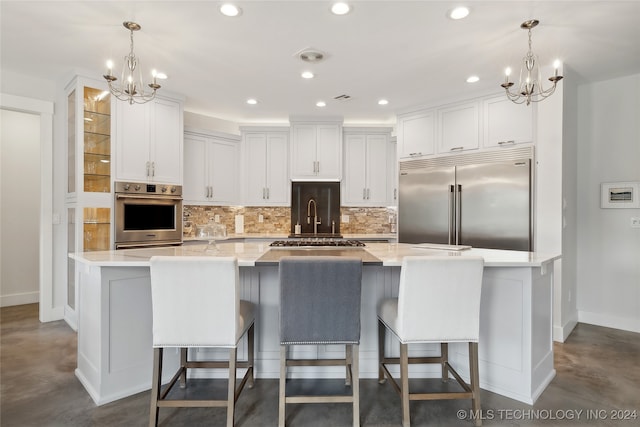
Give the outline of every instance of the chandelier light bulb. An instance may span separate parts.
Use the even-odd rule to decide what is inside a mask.
[[[331,8],[331,12],[336,15],[344,15],[350,12],[350,5],[344,2],[337,2],[333,4]]]

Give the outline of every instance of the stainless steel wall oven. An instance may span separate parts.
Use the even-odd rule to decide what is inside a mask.
[[[180,245],[182,241],[182,187],[171,185],[122,182],[115,182],[115,210],[114,214],[115,244],[116,249],[150,246],[157,246]]]

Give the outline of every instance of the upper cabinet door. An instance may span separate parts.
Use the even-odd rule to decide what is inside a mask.
[[[317,130],[317,178],[322,179],[331,179],[340,180],[342,173],[342,131],[340,125],[318,125]]]
[[[367,168],[366,164],[367,160],[367,150],[366,135],[361,134],[357,135],[346,135],[344,143],[345,145],[345,161],[344,184],[342,188],[343,193],[342,198],[342,204],[348,206],[357,206],[366,204],[367,181],[366,183]]]
[[[342,172],[342,126],[338,123],[298,123],[291,126],[291,180],[340,180]]]
[[[209,165],[208,169],[209,183],[211,188],[210,199],[217,204],[237,204],[240,199],[239,192],[240,188],[238,184],[239,158],[238,144],[234,143],[219,142],[214,139],[208,143],[208,159]]]
[[[291,175],[292,179],[311,179],[316,177],[316,133],[317,135],[316,125],[304,125],[301,124],[292,126],[291,131],[292,136],[291,147]]]
[[[244,137],[245,165],[245,177],[246,181],[245,196],[245,204],[254,205],[264,203],[266,197],[267,157],[267,137],[265,133],[246,133]]]
[[[433,111],[428,111],[400,117],[398,120],[398,158],[405,159],[430,155],[434,154],[435,150],[435,115]]]
[[[115,102],[116,112],[116,169],[116,180],[127,181],[147,182],[149,175],[149,146],[150,136],[148,122],[149,124],[149,110],[145,104],[130,104],[122,102]]]
[[[484,125],[484,136],[483,147],[507,147],[521,143],[529,143],[533,142],[534,105],[528,106],[511,102],[506,96],[502,96],[485,100],[484,105],[485,118]]]
[[[197,202],[205,202],[210,192],[208,187],[207,166],[207,140],[203,137],[186,134],[184,138],[184,161],[187,166],[184,170],[183,199],[185,203],[189,204]]]
[[[130,104],[122,102],[116,103],[116,180],[161,183],[182,185],[183,121],[183,110],[181,102],[167,99],[157,98],[152,101],[144,104]]]
[[[267,161],[266,169],[267,175],[267,183],[266,200],[268,205],[289,205],[290,195],[291,192],[288,169],[288,134],[283,132],[267,134],[267,153],[266,157]]]
[[[366,158],[367,178],[367,201],[369,205],[380,206],[384,206],[388,205],[388,186],[392,184],[392,178],[389,173],[389,162],[387,157],[389,144],[387,135],[367,135],[367,154]]]
[[[439,138],[439,153],[450,153],[479,148],[480,136],[479,103],[476,101],[468,103],[455,105],[443,108],[438,110]]]
[[[183,140],[182,107],[179,102],[161,99],[156,99],[153,105],[151,133],[150,158],[152,168],[151,171],[151,180],[155,182],[164,183],[182,184],[183,180],[182,168],[183,162]]]

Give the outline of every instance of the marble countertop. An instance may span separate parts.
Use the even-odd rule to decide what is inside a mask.
[[[236,234],[232,233],[227,235],[227,240],[281,240],[290,238],[288,233],[248,233]],[[397,234],[393,233],[377,234],[364,234],[342,234],[342,239],[355,240],[361,240],[365,241],[370,240],[393,240],[397,239]],[[193,236],[183,238],[184,242],[203,241],[204,239]],[[309,237],[305,235],[305,239]],[[293,237],[294,239],[301,237]]]
[[[70,257],[78,262],[92,266],[119,267],[149,266],[149,259],[154,256],[237,256],[240,267],[249,267],[262,264],[257,260],[270,250],[269,240],[261,241],[231,241],[217,242],[215,249],[206,244],[193,243],[188,245],[165,247],[158,247],[104,251],[69,253]],[[473,248],[461,250],[418,248],[415,244],[370,242],[366,244],[365,250],[371,255],[381,261],[382,266],[400,266],[404,256],[425,255],[472,256],[483,256],[486,267],[540,267],[555,260],[560,258],[560,254],[546,254],[530,252]]]

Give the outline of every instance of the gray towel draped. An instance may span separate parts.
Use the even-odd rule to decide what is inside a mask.
[[[362,267],[362,261],[358,258],[323,256],[296,256],[282,258],[279,265],[280,283],[280,344],[359,344],[360,334],[360,314]]]

